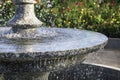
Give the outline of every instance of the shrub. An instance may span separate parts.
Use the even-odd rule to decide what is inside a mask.
[[[5,0],[3,4],[0,5],[0,14],[3,14],[1,15],[0,15],[0,19],[4,19],[5,22],[4,23],[8,21],[14,14],[14,7],[10,0]],[[1,23],[1,25],[2,25],[2,24]]]

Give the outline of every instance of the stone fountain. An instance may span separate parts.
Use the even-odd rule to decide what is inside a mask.
[[[72,29],[60,28],[50,28],[44,27],[42,26],[42,22],[37,19],[34,13],[34,4],[37,2],[34,0],[12,0],[16,7],[16,9],[14,17],[6,23],[6,27],[0,27],[0,66],[1,80],[48,80],[49,73],[53,71],[67,68],[83,61],[88,53],[94,52],[100,49],[104,48],[104,47],[107,42],[108,38],[102,34],[100,33],[83,30]]]

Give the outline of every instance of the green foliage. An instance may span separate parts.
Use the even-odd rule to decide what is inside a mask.
[[[0,14],[3,14],[1,15],[0,15],[0,19],[4,19],[5,22],[4,23],[8,21],[9,19],[13,17],[14,13],[14,8],[13,4],[8,1],[5,1],[3,5],[2,3],[0,6]],[[1,23],[1,25],[2,25],[2,24]]]
[[[89,30],[96,31],[103,33],[110,37],[120,37],[120,8],[119,4],[120,2],[119,0],[115,0],[115,3],[111,3],[111,0],[107,0],[103,3],[99,4],[101,3],[96,2],[97,0],[63,0],[50,0],[52,1],[48,3],[47,1],[43,0],[45,2],[40,3],[35,5],[36,9],[35,7],[36,16],[46,25],[50,27],[61,27],[70,28],[85,29]],[[13,4],[9,3],[5,3],[2,7],[2,10],[4,10],[2,17],[6,21],[12,17],[14,13],[14,9]]]

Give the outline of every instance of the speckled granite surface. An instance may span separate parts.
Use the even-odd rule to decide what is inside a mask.
[[[81,62],[84,58],[84,56],[88,54],[89,53],[96,51],[104,47],[107,42],[107,37],[102,34],[94,32],[83,30],[72,29],[54,28],[37,28],[37,32],[34,35],[38,34],[36,35],[38,36],[30,36],[33,37],[39,37],[35,39],[33,38],[29,38],[28,36],[24,38],[20,37],[16,37],[17,35],[22,36],[18,33],[12,33],[14,32],[7,33],[5,32],[9,32],[10,28],[2,28],[1,26],[0,31],[1,36],[0,39],[0,54],[1,66],[0,68],[2,72],[7,71],[20,71],[24,70],[29,71],[49,71],[55,68],[66,67],[66,66],[74,64],[79,61]],[[6,37],[6,35],[8,36],[15,35],[15,39],[13,36],[12,38]],[[52,64],[47,64],[50,63]],[[13,66],[14,68],[11,67]],[[54,34],[55,32],[55,36]],[[44,35],[41,35],[42,34]],[[50,36],[51,35],[53,36]],[[29,40],[30,39],[32,40]]]

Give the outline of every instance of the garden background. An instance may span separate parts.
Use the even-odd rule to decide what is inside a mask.
[[[35,5],[35,11],[36,15],[44,24],[45,25],[49,27],[61,27],[68,28],[85,29],[100,32],[108,36],[109,37],[120,38],[120,0],[35,0],[39,3]],[[0,26],[3,26],[12,16],[13,18],[14,12],[14,4],[11,3],[11,0],[0,0]]]

